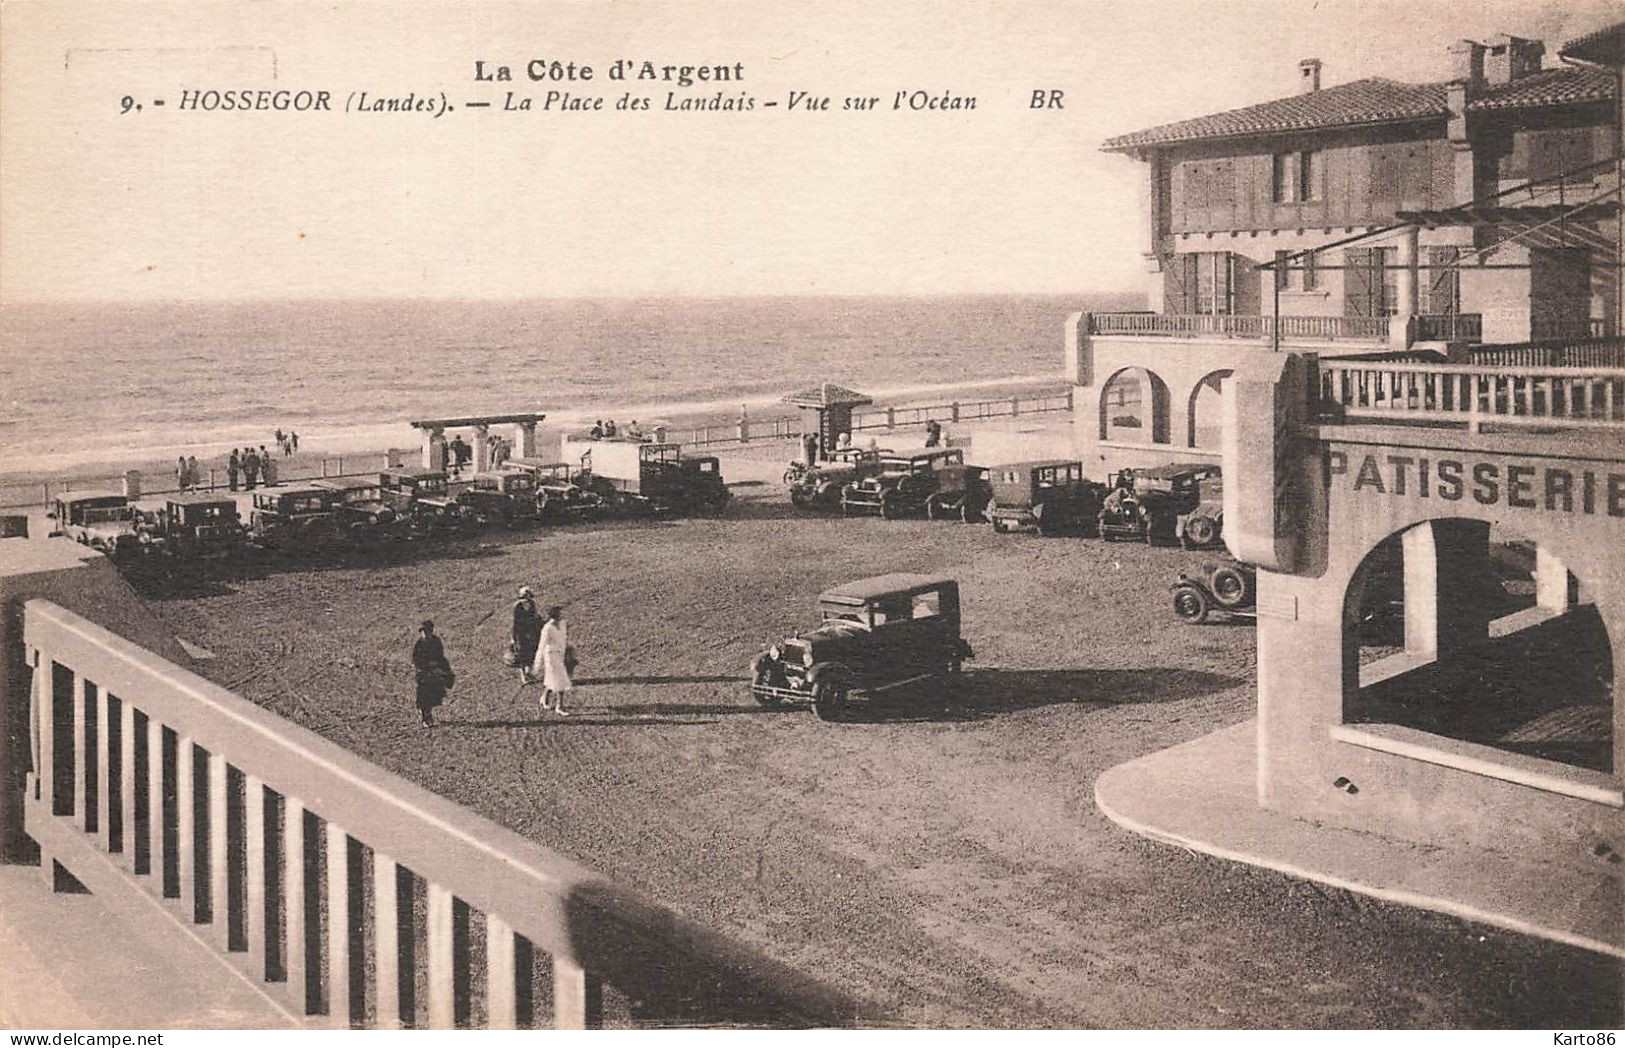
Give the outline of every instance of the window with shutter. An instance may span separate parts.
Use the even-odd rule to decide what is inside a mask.
[[[1460,249],[1453,247],[1432,247],[1427,250],[1429,267],[1427,291],[1424,312],[1433,315],[1457,315],[1460,311],[1459,271],[1456,265]]]

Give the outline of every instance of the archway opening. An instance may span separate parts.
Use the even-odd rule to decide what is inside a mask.
[[[1100,406],[1100,440],[1127,443],[1169,443],[1169,395],[1167,386],[1160,377],[1145,368],[1132,367],[1119,370],[1102,387]]]
[[[1186,441],[1191,448],[1217,450],[1221,448],[1223,435],[1223,385],[1233,373],[1230,369],[1213,372],[1201,379],[1193,389],[1189,402],[1189,430]]]
[[[1553,551],[1484,521],[1435,520],[1395,533],[1372,550],[1356,570],[1344,599],[1345,723],[1388,723],[1497,750],[1606,773],[1614,772],[1614,665],[1612,645],[1596,603]]]

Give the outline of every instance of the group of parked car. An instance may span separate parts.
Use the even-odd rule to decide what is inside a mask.
[[[1174,465],[1115,473],[1103,483],[1085,478],[1081,461],[1054,459],[985,466],[966,464],[962,448],[934,449],[908,453],[854,448],[840,449],[815,465],[793,462],[784,475],[792,504],[805,509],[840,510],[844,515],[877,514],[885,519],[924,515],[931,519],[955,519],[970,523],[990,521],[995,532],[1034,531],[1042,535],[1075,535],[1136,539],[1151,543],[1177,543],[1188,548],[1214,547],[1221,542],[1223,521],[1221,469],[1216,465]]]
[[[586,454],[578,465],[527,457],[507,460],[501,468],[457,479],[440,470],[410,467],[387,468],[374,475],[322,479],[253,491],[248,519],[243,521],[236,496],[219,492],[181,492],[167,498],[162,508],[142,510],[121,493],[59,493],[48,515],[53,523],[51,534],[69,537],[119,560],[159,553],[191,558],[227,555],[248,547],[297,552],[460,532],[487,525],[520,526],[598,519],[670,515],[722,507],[731,497],[714,456],[683,457],[678,446],[636,443],[628,454],[601,454],[597,471]]]

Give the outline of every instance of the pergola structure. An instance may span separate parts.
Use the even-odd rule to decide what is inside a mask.
[[[515,428],[514,450],[517,457],[534,456],[536,449],[536,425],[546,417],[544,413],[532,413],[458,417],[438,419],[414,420],[409,424],[423,432],[423,466],[428,469],[443,470],[447,467],[445,430],[450,429],[473,429],[473,464],[476,472],[483,471],[489,467],[490,453],[489,437],[491,425],[512,424]]]
[[[827,381],[813,388],[785,396],[781,401],[817,414],[816,432],[819,438],[821,456],[837,446],[841,434],[850,434],[854,407],[873,404],[872,398]]]

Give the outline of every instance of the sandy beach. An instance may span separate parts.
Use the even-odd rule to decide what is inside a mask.
[[[922,1027],[1603,1028],[1617,1025],[1618,961],[1150,843],[1111,824],[1093,805],[1093,780],[1111,766],[1253,716],[1255,639],[1250,625],[1180,626],[1168,606],[1167,583],[1202,555],[1138,544],[996,535],[987,526],[801,515],[777,486],[784,447],[732,450],[722,460],[737,501],[714,519],[575,525],[307,561],[255,559],[134,572],[133,581],[176,634],[214,654],[199,670],[257,703],[492,819],[563,851],[699,920],[870,1001],[888,1023]],[[746,691],[747,662],[758,647],[811,624],[817,591],[836,582],[892,570],[943,572],[959,579],[975,662],[945,706],[903,695],[838,724],[756,706]],[[569,718],[546,714],[501,660],[509,606],[520,583],[534,586],[542,603],[563,603],[581,660]],[[414,625],[434,618],[460,678],[437,730],[416,724],[408,653]]]

